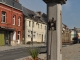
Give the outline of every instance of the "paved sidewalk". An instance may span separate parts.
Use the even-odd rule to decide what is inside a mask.
[[[20,48],[29,47],[36,47],[41,46],[45,46],[47,45],[40,43],[42,44],[33,44],[33,46],[30,44],[31,45],[25,44],[23,44],[15,46],[0,46],[0,51],[3,51],[13,49]]]
[[[65,47],[62,48],[62,59],[65,60],[80,60],[80,44],[72,44],[74,45],[69,45]]]

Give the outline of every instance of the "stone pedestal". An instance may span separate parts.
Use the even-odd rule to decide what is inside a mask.
[[[48,36],[49,34],[48,38],[49,36],[48,41],[48,60],[53,60],[51,59],[56,60],[57,60],[57,32],[52,30],[48,31]]]
[[[47,8],[48,22],[49,22],[48,27],[50,27],[51,26],[52,28],[51,24],[50,23],[52,22],[50,21],[53,17],[54,19],[52,20],[56,20],[56,30],[51,30],[53,29],[49,30],[48,31],[47,38],[48,36],[47,45],[47,51],[48,49],[47,56],[47,60],[62,60],[61,47],[62,49],[62,32],[61,34],[62,30],[62,6],[61,5],[66,3],[67,0],[42,0],[47,4]],[[49,25],[49,24],[50,24],[51,25]]]
[[[62,34],[61,36],[62,28],[62,8],[61,4],[57,4],[56,2],[54,3],[49,3],[48,2],[47,7],[48,21],[52,19],[53,17],[55,21],[56,19],[56,30],[48,30],[48,54],[47,57],[48,55],[48,60],[60,60],[61,58],[61,46],[62,42],[61,44],[62,40],[61,38]]]

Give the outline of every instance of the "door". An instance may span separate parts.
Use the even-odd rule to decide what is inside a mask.
[[[20,44],[20,31],[18,31],[18,44]]]
[[[10,45],[10,36],[11,36],[8,30],[7,32],[6,30],[5,35],[5,45]]]
[[[0,46],[5,45],[4,42],[4,33],[2,32],[0,32]]]

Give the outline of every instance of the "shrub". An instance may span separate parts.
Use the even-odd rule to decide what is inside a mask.
[[[34,49],[30,49],[29,52],[33,59],[39,58],[38,57],[38,55],[40,51],[40,49],[36,48]]]

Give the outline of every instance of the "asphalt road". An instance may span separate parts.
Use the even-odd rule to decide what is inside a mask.
[[[24,57],[29,56],[29,47],[23,47],[25,48],[20,48],[16,49],[8,50],[0,52],[0,60],[13,60]],[[44,46],[40,47],[36,47],[34,48],[39,48],[40,49],[40,53],[45,53],[46,51],[46,47]],[[32,46],[31,48],[33,48]]]

